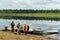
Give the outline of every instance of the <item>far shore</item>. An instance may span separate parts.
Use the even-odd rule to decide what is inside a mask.
[[[60,14],[58,13],[0,13],[0,18],[9,19],[23,19],[34,20],[34,19],[37,20],[60,20]]]

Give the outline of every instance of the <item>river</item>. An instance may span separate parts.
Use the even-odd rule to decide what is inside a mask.
[[[52,20],[54,21],[48,20],[26,20],[14,19],[0,19],[0,30],[5,29],[3,28],[7,26],[10,27],[11,27],[11,23],[13,20],[15,24],[15,28],[17,24],[20,23],[22,27],[26,24],[27,24],[31,27],[29,28],[41,28],[41,30],[46,30],[50,29],[59,30],[59,34],[49,35],[49,37],[56,38],[60,39],[60,21],[56,21]]]

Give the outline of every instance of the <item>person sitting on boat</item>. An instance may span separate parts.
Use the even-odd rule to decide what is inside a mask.
[[[25,24],[24,29],[25,30],[23,30],[25,35],[27,35],[29,29],[29,25]]]
[[[17,26],[17,33],[20,34],[20,23],[18,23]]]

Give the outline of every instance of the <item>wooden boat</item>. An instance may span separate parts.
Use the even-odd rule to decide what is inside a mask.
[[[30,33],[37,34],[43,34],[43,31],[39,28],[34,28],[36,29],[30,28],[28,32]]]
[[[58,34],[59,33],[58,30],[46,30],[42,33],[47,34]]]
[[[28,33],[33,34],[42,34],[42,31],[36,28],[37,29],[30,28],[28,32]],[[11,31],[13,29],[5,27],[5,31]],[[20,32],[23,32],[23,28],[22,29],[21,27]],[[14,31],[17,31],[17,28],[14,28]]]
[[[34,28],[36,29],[30,28],[28,32],[29,33],[33,34],[31,33],[36,34],[58,34],[59,33],[58,30],[46,30],[44,31],[39,28]],[[13,30],[10,28],[5,28],[5,30],[9,31]],[[21,28],[20,31],[23,32],[23,28]],[[17,29],[18,28],[14,28],[15,32]]]

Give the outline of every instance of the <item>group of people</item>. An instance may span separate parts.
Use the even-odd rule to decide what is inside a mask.
[[[25,24],[24,28],[23,29],[24,34],[27,35],[27,34],[29,30],[29,25]],[[20,31],[21,27],[19,22],[16,27],[17,27],[17,33],[20,34],[22,33]],[[12,30],[10,31],[14,32],[14,28],[15,24],[12,20],[11,26]]]

